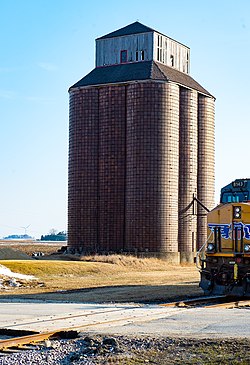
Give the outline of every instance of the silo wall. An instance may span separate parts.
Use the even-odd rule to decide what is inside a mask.
[[[126,87],[123,85],[110,86],[108,85],[99,89],[99,252],[105,253],[118,252],[122,252],[124,245],[125,204],[125,189],[126,167]]]
[[[214,206],[214,194],[215,172],[215,137],[214,114],[214,99],[203,95],[199,94],[198,99],[198,178],[197,197],[210,211]],[[197,213],[198,213],[197,220],[197,248],[199,248],[207,241],[207,222],[206,211],[198,204]]]
[[[99,208],[98,203],[98,127],[98,90],[94,88],[84,88],[86,89],[75,90],[70,93],[69,122],[69,159],[68,182],[68,243],[69,251],[76,252],[93,252],[97,250],[98,246],[98,212]]]
[[[196,216],[192,215],[193,211],[193,207],[192,204],[194,195],[197,196],[197,142],[198,124],[197,126],[198,110],[198,96],[197,91],[180,87],[180,121],[179,136],[180,140],[179,147],[179,202],[178,206],[179,210],[178,229],[178,237],[180,256],[180,262],[193,262],[194,256],[194,252],[196,249],[196,225],[197,221]]]
[[[141,253],[163,257],[174,263],[191,261],[195,243],[195,233],[196,219],[187,209],[197,189],[197,198],[211,210],[214,203],[214,99],[200,94],[171,82],[155,82],[147,81],[116,85],[107,85],[99,87],[86,87],[70,91],[69,163],[68,234],[68,247],[73,252],[93,253],[122,252]],[[206,239],[206,212],[198,206],[197,245],[201,246]]]
[[[126,184],[126,234],[125,247],[127,251],[148,252],[163,257],[175,263],[179,263],[178,242],[178,175],[179,161],[178,157],[179,145],[179,88],[176,84],[151,82],[129,84],[127,91],[127,151],[126,155],[127,161]]]

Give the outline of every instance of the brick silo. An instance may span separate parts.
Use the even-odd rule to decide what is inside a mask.
[[[99,128],[98,132],[99,138],[99,180],[98,178],[99,190],[98,194],[99,202],[99,225],[98,229],[99,233],[99,237],[98,248],[104,253],[120,251],[124,241],[125,202],[126,144],[126,87],[123,85],[107,85],[99,88]]]
[[[198,100],[198,174],[197,197],[210,211],[214,206],[214,190],[215,168],[215,138],[214,115],[214,100],[203,95],[199,95]],[[197,216],[197,241],[199,248],[207,241],[207,221],[206,212],[201,205],[198,205]]]
[[[68,228],[69,246],[75,249],[72,251],[81,251],[81,247],[85,247],[85,251],[96,251],[98,244],[98,218],[99,204],[98,195],[99,177],[98,171],[99,159],[98,154],[99,138],[98,133],[99,115],[98,104],[99,94],[98,89],[95,88],[75,89],[70,95],[69,124],[69,160],[68,183]]]
[[[189,76],[189,48],[137,22],[136,22],[96,40],[96,67],[88,74],[70,88],[69,179],[68,212],[68,246],[70,252],[95,253],[123,252],[159,256],[176,263],[180,262],[192,261],[196,243],[196,236],[199,243],[204,239],[205,225],[205,216],[198,215],[198,228],[196,228],[197,218],[192,212],[191,205],[193,196],[197,196],[204,204],[210,207],[213,203],[214,169],[214,97]]]
[[[126,244],[129,251],[146,252],[165,256],[170,260],[177,260],[178,254],[178,159],[179,137],[179,91],[177,85],[169,83],[147,82],[138,83],[128,86],[127,97],[127,176],[126,199]]]
[[[198,146],[198,125],[197,121],[198,113],[198,94],[196,90],[191,90],[180,86],[180,134],[179,157],[179,225],[178,230],[179,234],[178,238],[179,244],[179,250],[182,262],[188,261],[192,261],[194,252],[196,248],[196,222],[197,224],[196,216],[192,215],[192,206],[194,195],[197,196],[197,168]]]

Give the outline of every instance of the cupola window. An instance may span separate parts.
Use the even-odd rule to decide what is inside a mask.
[[[171,66],[174,66],[174,55],[171,55],[170,58]]]
[[[120,62],[122,63],[126,63],[127,61],[127,50],[122,50],[120,53]]]

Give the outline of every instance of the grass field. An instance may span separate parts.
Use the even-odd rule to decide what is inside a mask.
[[[172,266],[161,260],[150,258],[140,259],[130,256],[114,256],[86,257],[81,261],[39,260],[1,260],[0,263],[15,272],[36,276],[40,286],[9,289],[4,291],[0,291],[0,295],[5,297],[15,295],[27,298],[80,301],[102,302],[105,301],[114,301],[126,302],[131,301],[146,302],[163,301],[174,298],[184,298],[188,296],[194,296],[202,293],[198,286],[199,274],[194,265]]]

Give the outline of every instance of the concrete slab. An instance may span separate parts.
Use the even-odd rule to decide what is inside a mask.
[[[0,328],[6,328],[20,330],[31,330],[41,332],[72,328],[77,327],[81,332],[96,333],[138,335],[183,336],[198,337],[246,337],[250,338],[250,309],[194,308],[181,308],[163,307],[156,305],[116,304],[92,304],[70,303],[30,302],[0,302]]]
[[[127,335],[131,334],[144,335],[170,336],[204,338],[250,338],[250,313],[249,309],[209,309],[201,308],[185,309],[185,308],[180,311],[173,313],[160,319],[152,320],[145,322],[137,322],[120,326],[112,326],[112,328],[92,328],[90,333],[98,333],[98,330],[105,334],[112,333]]]

